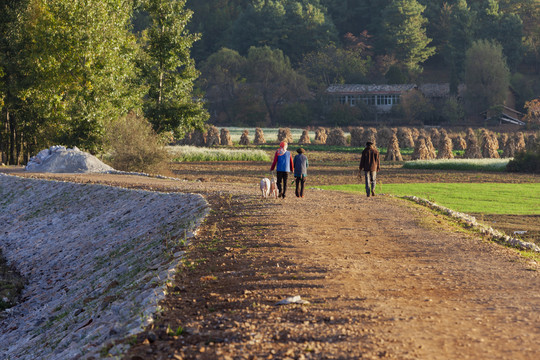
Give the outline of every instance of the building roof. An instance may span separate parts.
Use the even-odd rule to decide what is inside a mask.
[[[402,84],[388,85],[382,84],[378,85],[374,84],[341,84],[339,85],[332,85],[327,88],[327,93],[344,94],[383,94],[402,93],[413,89],[417,86],[413,84]]]

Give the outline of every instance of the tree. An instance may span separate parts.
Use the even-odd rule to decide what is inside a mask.
[[[360,83],[364,82],[370,63],[370,59],[360,50],[339,48],[334,45],[329,45],[319,50],[305,55],[299,69],[307,77],[312,80],[312,86],[320,90],[325,90],[330,84],[349,83]]]
[[[327,16],[317,0],[296,1],[292,0],[262,0],[256,1],[245,10],[232,27],[228,47],[235,49],[245,56],[250,47],[268,46],[274,49],[280,49],[295,63],[301,60],[303,54],[314,51],[328,44],[337,40],[335,26]]]
[[[465,0],[459,0],[450,8],[450,26],[449,30],[448,43],[445,49],[444,53],[446,60],[450,67],[450,91],[453,95],[457,95],[458,87],[463,80],[465,57],[465,53],[470,46],[473,40],[473,24],[474,18]]]
[[[260,93],[271,121],[274,125],[278,123],[278,112],[281,106],[285,104],[309,98],[309,94],[305,78],[297,73],[291,66],[289,59],[285,56],[281,50],[272,50],[269,46],[256,48],[256,47],[249,48],[247,59],[247,80],[253,89]]]
[[[201,70],[202,75],[198,83],[201,88],[205,91],[211,113],[217,114],[218,119],[224,118],[223,120],[229,124],[234,122],[237,117],[237,108],[236,103],[242,89],[242,83],[245,78],[246,59],[240,55],[237,51],[225,48],[211,55],[202,65]]]
[[[247,7],[250,0],[208,0],[204,1],[198,0],[186,0],[186,8],[193,10],[193,16],[188,26],[191,32],[203,34],[201,39],[193,44],[192,55],[197,63],[201,62],[226,45],[228,33],[232,25]]]
[[[142,35],[142,52],[139,64],[141,71],[141,79],[148,87],[148,91],[143,108],[146,116],[152,124],[155,132],[173,131],[177,137],[182,137],[193,128],[200,128],[208,118],[208,114],[204,108],[201,99],[194,99],[193,92],[193,83],[199,75],[194,62],[190,55],[190,50],[194,42],[199,39],[199,34],[190,34],[186,27],[193,13],[185,8],[185,0],[146,0],[144,8],[149,15],[152,22],[150,28],[144,31]]]
[[[488,110],[493,107],[503,105],[506,98],[509,86],[509,70],[502,52],[502,48],[499,44],[486,40],[480,40],[474,42],[466,54],[465,67],[465,83],[467,88],[465,97],[466,109],[469,115],[477,115],[480,111]]]
[[[422,63],[435,53],[435,48],[427,45],[432,41],[426,35],[426,31],[425,27],[427,20],[422,15],[425,7],[421,5],[415,0],[394,0],[384,9],[382,27],[383,31],[382,38],[383,41],[381,45],[397,58],[405,68],[414,73],[421,72],[422,69],[420,65]]]
[[[55,142],[70,146],[76,145],[92,152],[98,151],[102,143],[105,123],[125,113],[130,109],[137,106],[140,94],[133,82],[135,75],[133,58],[135,50],[135,40],[129,31],[132,10],[131,3],[120,0],[89,0],[84,2],[61,0],[29,0],[21,3],[10,25],[6,46],[2,50],[6,72],[7,94],[5,111],[11,122],[11,130],[17,137],[10,140],[18,146],[45,145]]]

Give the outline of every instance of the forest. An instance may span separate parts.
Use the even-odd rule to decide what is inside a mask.
[[[108,136],[118,119],[142,118],[155,132],[172,139],[181,139],[186,133],[207,123],[234,126],[354,126],[371,122],[377,117],[372,108],[362,102],[353,107],[329,101],[325,90],[332,84],[449,84],[449,93],[442,104],[433,104],[413,90],[384,118],[388,123],[416,125],[471,125],[479,112],[501,107],[510,91],[515,99],[514,108],[534,120],[539,113],[540,81],[540,6],[537,0],[138,0],[126,2],[122,0],[1,0],[0,5],[0,149],[3,164],[18,164],[40,149],[55,144],[78,147],[94,153],[105,151],[112,137]]]

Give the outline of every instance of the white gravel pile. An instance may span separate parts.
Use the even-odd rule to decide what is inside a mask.
[[[172,276],[183,254],[182,245],[191,237],[208,211],[208,204],[201,195],[174,193],[161,193],[104,186],[19,178],[0,174],[0,245],[4,256],[28,281],[19,304],[7,310],[0,322],[0,359],[47,359],[51,360],[84,359],[98,355],[105,345],[111,347],[112,341],[138,332],[153,320],[153,314],[159,310],[158,303],[165,295],[165,284]],[[119,355],[125,350],[121,345],[115,345],[108,352]]]
[[[81,151],[76,147],[69,149],[63,146],[56,145],[41,151],[35,156],[31,158],[25,168],[29,172],[67,173],[105,173],[115,170],[102,162],[94,156],[86,152]]]

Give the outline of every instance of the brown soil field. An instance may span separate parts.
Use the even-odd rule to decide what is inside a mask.
[[[305,198],[296,198],[291,188],[286,199],[261,199],[257,182],[270,171],[268,163],[207,163],[173,164],[172,173],[185,181],[126,175],[29,174],[14,169],[17,175],[163,191],[201,192],[208,200],[212,210],[197,235],[186,248],[185,258],[154,323],[142,333],[124,340],[130,347],[124,359],[413,359],[535,359],[540,351],[540,297],[539,264],[516,251],[494,243],[462,228],[449,219],[410,202],[379,194],[374,197],[312,189],[319,184],[350,183],[356,180],[354,155],[343,155],[343,160],[321,161],[314,157],[310,165],[308,187]],[[539,176],[456,172],[407,171],[383,162],[380,177],[381,183],[434,181],[443,182],[524,182],[539,181]],[[308,303],[276,305],[281,299],[297,296]]]

